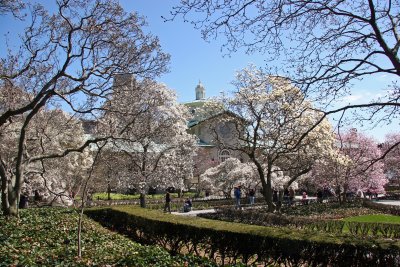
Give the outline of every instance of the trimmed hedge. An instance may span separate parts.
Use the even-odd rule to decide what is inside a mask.
[[[378,211],[389,214],[400,216],[400,206],[392,205],[388,205],[377,202],[372,201],[364,198],[363,203],[364,206]]]
[[[210,220],[201,218],[171,215],[156,211],[124,206],[109,208],[87,210],[86,214],[104,225],[127,235],[131,238],[144,243],[162,245],[173,253],[193,253],[197,255],[205,255],[220,264],[233,264],[240,261],[244,264],[284,265],[297,266],[334,266],[340,264],[345,264],[349,266],[398,266],[400,262],[400,241],[367,238],[361,239],[348,236],[336,236],[332,234],[317,233],[313,231],[301,230],[294,230],[284,227],[268,227]]]
[[[400,238],[400,224],[361,222],[355,222],[339,220],[325,219],[319,219],[304,217],[292,216],[263,212],[259,210],[250,209],[246,210],[238,210],[231,207],[227,208],[220,208],[216,208],[217,213],[199,214],[200,217],[216,220],[226,221],[265,226],[282,226],[299,229],[304,229],[335,234],[344,234],[349,233],[356,236],[360,236],[364,237],[369,236],[373,237],[396,238]]]
[[[84,216],[82,238],[82,258],[77,258],[77,227],[78,211],[72,209],[54,208],[42,208],[38,209],[20,209],[20,219],[0,216],[0,267],[23,266],[118,266],[161,266],[168,267],[173,266],[178,267],[185,266],[215,266],[215,264],[206,259],[192,256],[172,256],[163,248],[156,246],[144,246],[116,233],[111,232],[92,220]]]

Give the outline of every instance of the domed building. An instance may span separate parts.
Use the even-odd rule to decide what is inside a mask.
[[[227,142],[237,142],[233,134],[235,125],[229,121],[229,118],[237,118],[236,115],[228,111],[224,110],[222,106],[206,98],[206,89],[200,80],[195,89],[195,100],[189,102],[183,103],[189,110],[191,117],[188,121],[188,132],[197,136],[198,140],[198,149],[196,158],[194,160],[195,164],[194,169],[194,175],[193,186],[199,182],[199,176],[206,170],[211,167],[213,167],[231,157],[236,157],[243,161],[244,156],[236,152],[225,149],[223,144]],[[225,122],[219,122],[223,116]]]

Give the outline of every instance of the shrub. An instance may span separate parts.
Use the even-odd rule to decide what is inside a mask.
[[[231,207],[216,207],[216,213],[203,214],[199,214],[200,217],[231,222],[237,222],[255,225],[280,227],[282,226],[300,229],[305,229],[311,231],[316,231],[337,234],[343,234],[350,233],[351,235],[364,237],[366,236],[392,238],[398,238],[400,235],[400,225],[396,225],[385,223],[355,222],[354,218],[346,219],[346,221],[335,219],[328,219],[332,217],[327,215],[326,219],[313,217],[315,216],[307,217],[289,216],[282,214],[267,213],[261,209],[238,210]],[[389,215],[373,215],[367,217],[369,218],[373,216],[384,217],[388,220],[390,220]],[[349,214],[355,214],[352,210]],[[365,218],[365,216],[360,217]]]
[[[244,264],[284,265],[301,266],[333,265],[339,262],[344,262],[350,266],[399,266],[400,246],[399,241],[366,238],[362,239],[349,236],[345,236],[317,233],[304,230],[292,230],[286,227],[267,227],[209,220],[201,218],[176,216],[154,211],[125,206],[119,207],[87,210],[88,215],[111,228],[119,231],[136,240],[149,243],[162,245],[167,248],[173,253],[177,253],[185,251],[194,253],[198,255],[205,255],[221,264],[233,264],[239,260]]]
[[[8,220],[0,215],[0,266],[166,266],[182,266],[186,263],[192,266],[214,266],[213,264],[198,257],[183,256],[172,256],[164,249],[154,246],[144,246],[134,242],[120,235],[105,229],[91,220],[84,218],[82,239],[83,247],[82,258],[77,258],[77,212],[70,209],[61,209],[48,208],[44,209],[29,209],[20,211],[20,219],[12,219]]]
[[[363,202],[363,204],[364,206],[375,210],[384,213],[400,216],[400,206],[392,205],[379,204],[379,202],[374,202],[367,199],[366,198]]]

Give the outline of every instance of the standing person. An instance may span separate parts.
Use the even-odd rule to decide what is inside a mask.
[[[239,209],[241,208],[240,204],[241,192],[241,187],[240,185],[236,187],[235,186],[234,193],[236,204],[236,208]]]
[[[306,192],[304,191],[302,194],[302,200],[301,200],[303,205],[307,205],[308,203],[308,197]]]
[[[165,201],[164,212],[166,212],[168,208],[168,211],[170,213],[171,213],[171,209],[170,205],[171,199],[170,194],[167,190],[165,197]]]
[[[273,202],[276,203],[278,202],[278,192],[274,187],[273,192]]]
[[[323,203],[323,191],[320,189],[318,189],[317,194],[317,202],[319,203]]]
[[[284,188],[284,193],[283,200],[284,198],[284,203],[289,203],[289,191],[287,187],[285,190]]]
[[[28,196],[24,194],[21,194],[20,197],[19,204],[19,208],[22,209],[28,208]]]
[[[255,191],[254,189],[250,189],[249,193],[249,197],[250,205],[253,205],[255,201]]]

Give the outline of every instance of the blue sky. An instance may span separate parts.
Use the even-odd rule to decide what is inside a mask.
[[[136,1],[122,0],[121,3],[127,11],[136,11],[145,17],[149,25],[146,30],[159,37],[163,50],[171,54],[170,72],[162,76],[159,80],[167,85],[171,88],[176,90],[180,101],[184,102],[193,100],[195,96],[194,90],[200,79],[206,90],[206,96],[214,96],[218,95],[220,91],[229,91],[233,89],[230,83],[234,78],[235,72],[241,70],[250,63],[258,65],[263,65],[263,59],[258,55],[248,56],[239,53],[224,57],[220,49],[222,44],[216,40],[209,42],[204,41],[199,30],[195,30],[189,23],[185,23],[179,18],[172,22],[165,22],[160,16],[168,16],[169,12],[176,1],[142,0]]]
[[[147,19],[148,25],[144,30],[158,36],[163,50],[171,55],[170,72],[163,75],[158,80],[164,83],[170,88],[176,90],[179,102],[186,102],[194,100],[195,96],[194,90],[200,79],[205,88],[207,97],[217,96],[222,91],[232,91],[231,82],[234,78],[236,72],[244,68],[251,63],[261,67],[265,65],[262,54],[247,55],[240,51],[229,56],[223,56],[220,40],[211,40],[207,42],[201,38],[201,32],[193,28],[192,24],[184,23],[180,17],[172,22],[165,22],[161,16],[167,16],[172,7],[178,0],[120,0],[121,5],[128,11],[136,11]],[[353,94],[343,99],[342,104],[355,103],[353,104],[365,103],[376,96],[383,93],[380,89],[391,83],[390,77],[382,75],[371,79],[367,79],[354,85]],[[386,133],[398,131],[400,121],[396,120],[389,125],[383,125],[372,130],[364,130],[382,142]],[[3,16],[0,20],[0,25],[8,25],[8,18]],[[0,26],[1,39],[4,40],[3,35],[6,27]],[[48,6],[53,0],[39,1]],[[2,40],[0,48],[4,52],[5,44]],[[19,29],[18,24],[14,24],[16,33]]]
[[[176,1],[142,0],[135,1],[127,0],[121,0],[121,3],[127,11],[136,11],[145,17],[149,25],[147,28],[150,32],[159,37],[162,46],[165,51],[171,54],[171,59],[170,72],[162,76],[159,81],[164,82],[169,87],[177,91],[180,102],[184,102],[193,100],[195,96],[194,89],[200,79],[206,89],[206,96],[210,97],[218,95],[220,91],[230,91],[233,89],[230,83],[234,78],[236,72],[244,68],[251,63],[261,67],[265,65],[263,54],[248,55],[240,51],[229,56],[223,56],[221,49],[221,40],[212,40],[208,43],[201,38],[201,32],[193,28],[192,24],[184,23],[180,17],[172,22],[165,22],[160,16],[168,16],[169,12]],[[367,103],[372,99],[385,93],[382,89],[392,83],[392,79],[386,75],[381,75],[355,83],[351,95],[343,98],[341,104],[356,104]],[[384,124],[371,130],[369,125],[365,125],[361,130],[374,137],[380,142],[384,140],[384,136],[388,133],[398,131],[399,127],[399,120],[396,120],[389,124]]]

